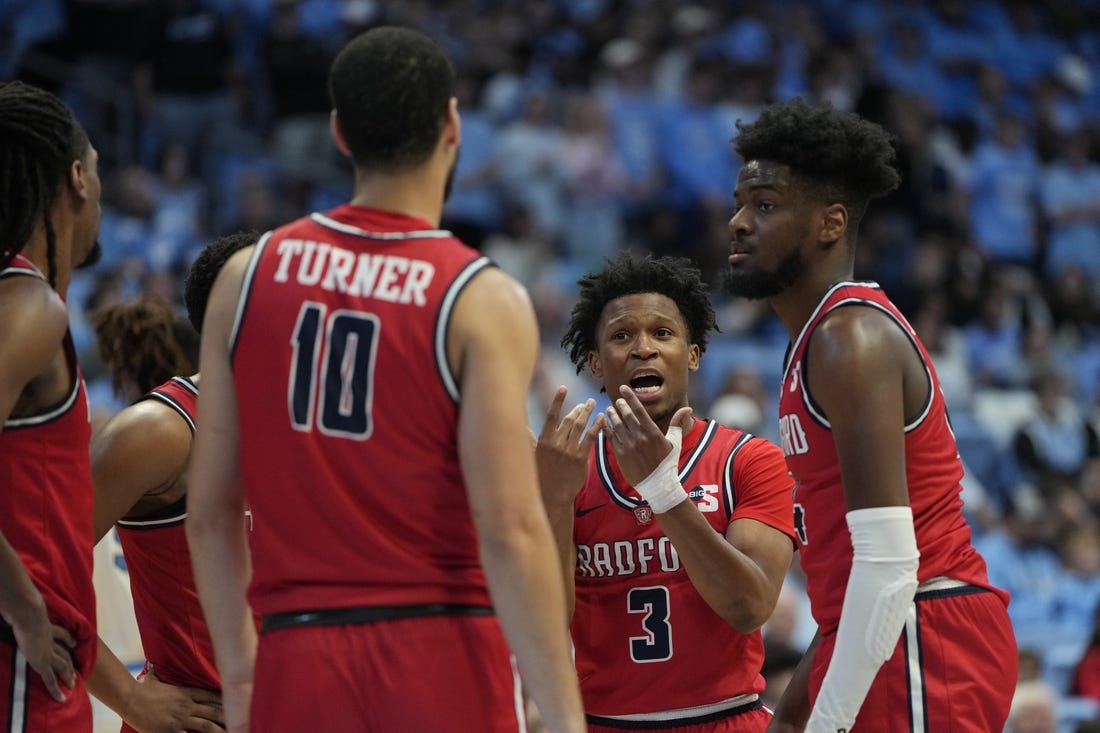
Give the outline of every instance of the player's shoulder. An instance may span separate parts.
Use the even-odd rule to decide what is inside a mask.
[[[488,259],[471,261],[470,267],[475,268],[463,290],[460,297],[469,301],[475,301],[485,308],[513,309],[517,308],[528,309],[532,307],[529,294],[524,286],[518,280],[495,265]]]
[[[168,405],[154,400],[145,399],[127,407],[112,417],[94,436],[91,449],[93,465],[103,466],[106,460],[113,465],[134,465],[146,463],[157,457],[175,460],[185,460],[191,449],[192,432],[185,419]]]
[[[158,445],[181,439],[189,442],[191,433],[188,423],[172,406],[160,400],[145,398],[127,407],[112,417],[103,428],[103,434],[117,440],[152,445]]]
[[[739,428],[725,425],[718,423],[717,435],[721,437],[721,444],[727,450],[734,454],[735,463],[739,465],[773,463],[785,465],[785,458],[780,447],[770,440]]]
[[[37,352],[36,344],[50,350],[61,342],[69,326],[68,310],[63,299],[47,282],[35,277],[9,277],[0,279],[0,319],[5,323],[4,330],[6,338],[0,340],[0,347],[5,343],[21,352]]]

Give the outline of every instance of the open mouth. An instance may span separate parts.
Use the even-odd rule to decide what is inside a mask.
[[[663,378],[655,374],[647,374],[634,377],[629,383],[632,390],[639,395],[653,394],[659,391],[664,382]]]

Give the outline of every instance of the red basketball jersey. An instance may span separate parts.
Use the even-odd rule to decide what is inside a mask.
[[[197,594],[185,532],[186,498],[150,516],[119,520],[117,527],[128,569],[135,614],[146,660],[161,680],[173,684],[220,690],[211,641]],[[173,409],[194,433],[198,389],[186,377],[175,377],[148,393],[144,399],[156,400]]]
[[[742,635],[712,610],[691,583],[670,540],[664,535],[654,514],[622,476],[610,446],[600,434],[594,447],[587,482],[575,501],[574,539],[577,546],[575,612],[570,626],[586,713],[598,715],[626,715],[674,710],[719,702],[739,695],[762,692],[765,684],[760,672],[764,652],[759,631]],[[769,442],[710,420],[697,420],[682,441],[679,476],[690,497],[716,532],[724,535],[732,520],[750,517],[792,536],[791,481],[779,449]]]
[[[253,513],[251,605],[258,614],[367,605],[465,604],[490,605],[457,452],[458,384],[447,363],[447,331],[454,303],[465,285],[490,262],[446,232],[437,230],[421,219],[346,204],[325,214],[313,214],[274,231],[261,240],[246,271],[232,339],[232,358],[240,415],[241,466],[246,497]]]
[[[96,650],[95,599],[92,577],[94,535],[92,519],[94,497],[89,450],[91,430],[86,389],[68,330],[63,343],[73,381],[66,400],[43,414],[8,419],[0,433],[0,530],[18,554],[29,575],[44,598],[51,620],[69,630],[78,641],[72,657],[81,675],[91,672]],[[18,254],[7,268],[0,270],[0,278],[30,276],[45,279],[28,258]]]
[[[960,481],[964,472],[932,360],[914,330],[876,283],[837,283],[824,297],[790,348],[780,395],[780,442],[795,480],[796,526],[800,543],[801,563],[807,577],[807,591],[814,617],[823,634],[836,630],[852,564],[852,546],[845,518],[847,513],[836,450],[829,421],[807,393],[805,379],[805,350],[815,328],[828,313],[839,307],[853,306],[876,309],[895,321],[922,356],[931,388],[928,402],[918,416],[905,426],[906,476],[920,558],[918,577],[920,583],[941,575],[982,587],[990,587],[984,561],[971,544],[971,531],[963,516]]]

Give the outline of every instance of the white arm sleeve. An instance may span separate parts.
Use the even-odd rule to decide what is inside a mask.
[[[805,730],[809,733],[843,733],[851,728],[880,667],[892,654],[902,630],[918,584],[917,575],[919,560],[911,507],[889,506],[850,511],[846,516],[853,547],[853,562],[845,595],[833,653],[828,668]]]

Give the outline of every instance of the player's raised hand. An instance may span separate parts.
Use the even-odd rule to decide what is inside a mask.
[[[677,454],[672,461],[679,461],[680,434],[690,429],[692,408],[683,406],[673,415],[668,433],[662,432],[649,415],[635,393],[626,384],[620,388],[620,395],[607,410],[607,426],[605,430],[612,443],[616,458],[625,478],[635,487],[658,468],[674,449]]]
[[[545,422],[536,443],[536,459],[540,483],[545,502],[572,502],[583,487],[588,469],[588,461],[591,448],[604,424],[603,413],[597,415],[591,426],[587,425],[595,408],[595,402],[592,398],[575,406],[562,418],[561,413],[568,389],[562,385],[556,392],[549,406]]]

